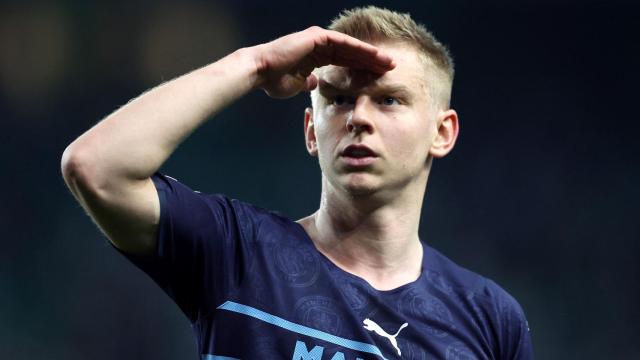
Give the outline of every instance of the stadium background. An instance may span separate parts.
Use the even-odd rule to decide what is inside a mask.
[[[426,197],[420,236],[457,262],[498,282],[518,299],[527,313],[538,359],[640,359],[638,320],[640,258],[638,126],[638,22],[630,1],[466,1],[380,1],[373,4],[410,12],[452,50],[458,68],[452,104],[461,117],[461,134],[455,150],[449,157],[435,162]],[[111,248],[69,194],[60,175],[60,157],[66,145],[107,114],[150,87],[212,61],[237,48],[257,44],[312,25],[324,26],[342,9],[365,3],[350,1],[51,1],[1,1],[0,6],[0,113],[1,187],[0,226],[3,232],[0,254],[0,359],[196,359],[195,344],[187,319],[151,281]],[[316,208],[320,187],[318,165],[305,153],[302,128],[303,110],[309,99],[303,95],[284,101],[272,100],[258,91],[231,106],[189,138],[161,169],[201,192],[219,192],[300,218]]]

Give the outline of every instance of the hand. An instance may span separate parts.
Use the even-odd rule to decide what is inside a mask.
[[[302,91],[311,91],[317,86],[318,80],[312,73],[313,69],[330,64],[370,71],[375,73],[382,74],[393,69],[395,65],[391,57],[381,52],[375,46],[338,32],[324,29],[316,26],[305,30],[282,37],[271,42],[258,46],[257,61],[258,74],[257,87],[261,88],[270,96],[276,98],[286,98],[291,97]]]

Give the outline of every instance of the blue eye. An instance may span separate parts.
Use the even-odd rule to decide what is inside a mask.
[[[381,103],[384,105],[391,106],[389,105],[399,104],[399,102],[396,98],[390,97],[384,97]]]

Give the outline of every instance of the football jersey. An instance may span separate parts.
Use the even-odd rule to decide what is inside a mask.
[[[301,225],[283,216],[219,194],[202,194],[167,176],[157,173],[153,177],[161,204],[156,253],[147,257],[126,256],[153,279],[176,303],[191,321],[202,360],[246,359],[329,360],[409,359],[533,359],[528,326],[521,307],[512,297],[492,281],[460,267],[423,242],[423,260],[421,274],[417,280],[389,291],[378,291],[363,279],[341,269],[318,251]]]

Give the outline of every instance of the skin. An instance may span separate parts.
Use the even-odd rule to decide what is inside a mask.
[[[139,255],[153,254],[156,244],[156,233],[160,215],[160,207],[157,193],[150,177],[156,172],[182,141],[206,121],[227,106],[251,91],[262,89],[270,96],[278,98],[292,97],[302,91],[313,89],[317,84],[317,78],[311,74],[314,68],[332,64],[368,70],[379,74],[394,68],[392,59],[371,45],[339,33],[316,27],[311,28],[279,38],[271,42],[239,50],[217,61],[149,90],[108,116],[75,140],[65,149],[61,161],[62,174],[67,185],[77,200],[112,243],[123,251]]]
[[[331,67],[319,78],[312,73],[314,69],[329,65],[339,68],[346,68],[383,79],[397,67],[405,68],[404,60],[391,56],[397,49],[374,46],[342,34],[317,27],[313,27],[264,44],[241,49],[221,59],[150,90],[120,108],[80,136],[65,149],[61,161],[62,175],[73,195],[114,245],[123,251],[139,255],[154,254],[160,211],[158,195],[150,178],[185,139],[208,119],[249,92],[261,89],[273,98],[286,98],[315,88],[325,80],[331,80]],[[382,120],[394,117],[373,107],[366,97],[358,96],[350,122],[358,129],[370,128],[376,130],[371,135],[361,134],[361,140],[368,142],[382,153],[381,162],[367,171],[347,173],[331,155],[347,141],[345,112],[328,112],[329,107],[317,108],[317,125],[311,126],[314,114],[307,110],[305,126],[310,153],[318,155],[324,171],[322,200],[319,212],[301,222],[320,251],[332,257],[339,248],[346,251],[336,264],[370,281],[374,287],[385,288],[394,286],[404,280],[394,275],[406,270],[416,273],[414,264],[403,270],[394,255],[406,260],[405,252],[419,253],[416,248],[419,207],[407,197],[423,193],[427,173],[415,166],[421,156],[402,145],[402,137],[415,130],[429,130],[428,145],[415,144],[424,158],[426,149],[434,156],[444,156],[454,144],[457,127],[455,112],[438,113],[436,125],[420,126],[415,123],[394,128]],[[365,265],[356,264],[355,253],[366,252],[362,257]],[[408,113],[395,113],[397,119],[409,119]],[[414,191],[398,190],[404,182]],[[411,161],[402,159],[407,155],[413,156]],[[393,200],[395,196],[402,196],[404,200]],[[394,174],[399,168],[403,174]]]
[[[313,156],[317,156],[322,170],[322,190],[321,205],[317,212],[299,221],[322,253],[342,269],[365,279],[376,289],[389,290],[416,280],[420,275],[423,251],[418,236],[418,227],[422,202],[433,157],[444,157],[453,147],[458,134],[458,119],[455,110],[439,109],[429,96],[427,84],[429,80],[424,63],[412,47],[401,43],[375,45],[393,57],[396,64],[394,69],[381,75],[329,65],[318,72],[320,87],[315,109],[307,109],[305,113],[305,131],[307,150]],[[359,167],[350,166],[340,154],[345,147],[353,144],[364,144],[379,155],[370,165]]]

